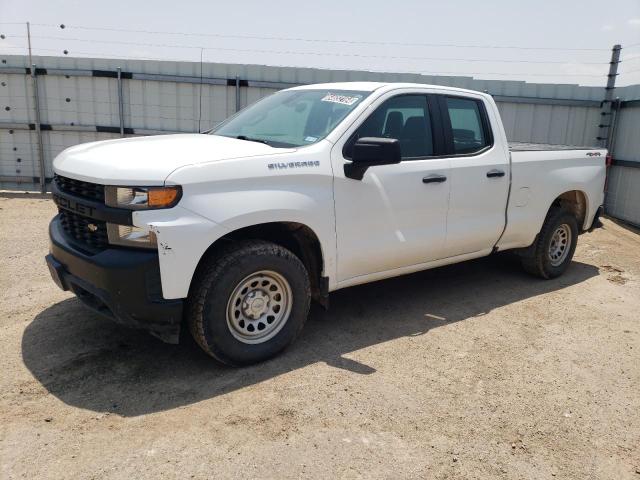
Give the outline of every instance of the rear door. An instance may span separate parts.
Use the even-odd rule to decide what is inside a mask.
[[[450,174],[451,186],[445,247],[447,257],[476,252],[492,248],[499,238],[505,226],[505,212],[509,187],[509,155],[504,145],[493,141],[500,129],[491,127],[500,120],[487,107],[482,97],[450,95],[437,95],[442,119],[446,146],[450,159]]]

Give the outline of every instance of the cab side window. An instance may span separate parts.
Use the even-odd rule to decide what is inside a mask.
[[[455,97],[446,97],[445,102],[451,125],[453,140],[454,154],[471,154],[479,151],[491,145],[491,136],[486,121],[483,121],[483,112],[479,101],[472,99],[467,99]]]
[[[432,126],[428,108],[426,95],[409,95],[400,95],[389,99],[377,108],[363,123],[351,138],[345,151],[345,155],[350,158],[351,147],[357,139],[367,137],[382,137],[399,139],[402,159],[420,158],[432,156],[434,152]]]

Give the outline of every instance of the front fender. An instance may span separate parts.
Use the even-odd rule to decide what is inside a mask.
[[[286,178],[271,177],[267,185],[261,186],[257,180],[235,181],[233,185],[215,184],[211,190],[198,187],[183,187],[185,191],[181,205],[196,214],[201,216],[222,227],[229,232],[256,225],[277,222],[295,222],[306,226],[312,230],[318,238],[324,259],[324,275],[329,277],[329,288],[332,288],[336,266],[336,248],[334,210],[331,177],[320,175],[296,176],[296,182]]]
[[[275,222],[294,222],[302,224],[311,229],[319,239],[324,259],[324,275],[329,277],[329,289],[335,279],[336,253],[335,219],[333,195],[333,174],[327,151],[332,145],[323,140],[314,145],[281,153],[278,148],[270,155],[220,161],[197,165],[188,165],[175,171],[165,180],[166,184],[182,185],[183,195],[179,205],[193,216],[208,220],[210,231],[201,234],[199,225],[195,230],[204,237],[194,245],[188,244],[194,250],[188,254],[197,260],[188,262],[191,275],[207,248],[223,235],[245,227]],[[188,285],[180,288],[180,293],[187,295]]]
[[[253,181],[250,189],[248,180],[244,186],[239,181],[227,188],[222,185],[183,186],[183,197],[178,207],[169,210],[137,211],[133,214],[134,225],[153,231],[157,235],[163,295],[166,299],[185,298],[188,294],[193,275],[202,257],[210,246],[223,236],[241,228],[273,222],[296,222],[309,227],[318,237],[324,260],[323,270],[325,276],[329,277],[329,289],[333,287],[336,265],[336,253],[332,191],[330,182],[321,187],[321,180],[314,176],[313,181],[302,182],[294,188],[286,188],[283,182],[272,182],[281,185],[257,186]],[[309,187],[315,181],[317,185]]]
[[[204,252],[217,240],[229,232],[226,228],[210,220],[179,206],[168,210],[137,211],[133,213],[133,223],[137,226],[153,232],[157,238],[163,298],[168,299],[178,299],[187,297],[194,272]]]

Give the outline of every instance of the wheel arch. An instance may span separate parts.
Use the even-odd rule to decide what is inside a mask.
[[[563,192],[555,198],[547,210],[547,216],[552,207],[561,207],[573,214],[578,222],[578,225],[581,231],[585,229],[585,223],[589,209],[589,199],[586,193],[582,190],[577,189]]]
[[[191,281],[192,285],[199,272],[208,261],[236,242],[242,240],[262,240],[272,242],[290,250],[301,260],[308,272],[311,285],[312,298],[324,306],[327,306],[328,288],[328,279],[326,275],[325,255],[319,238],[315,231],[306,224],[290,221],[275,221],[249,225],[238,228],[227,233],[213,242],[202,255],[196,267]]]

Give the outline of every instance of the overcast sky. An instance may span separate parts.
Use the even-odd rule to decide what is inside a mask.
[[[544,83],[577,83],[585,85],[605,85],[611,46],[618,42],[624,46],[619,85],[640,84],[640,0],[541,0],[522,2],[514,0],[384,1],[251,1],[234,2],[157,0],[153,1],[35,0],[0,0],[0,32],[6,36],[0,42],[0,53],[26,54],[26,27],[19,22],[31,21],[34,54],[75,56],[166,59],[199,61],[201,54],[206,62],[244,63],[399,72],[418,72],[469,76],[486,79],[510,79]]]

